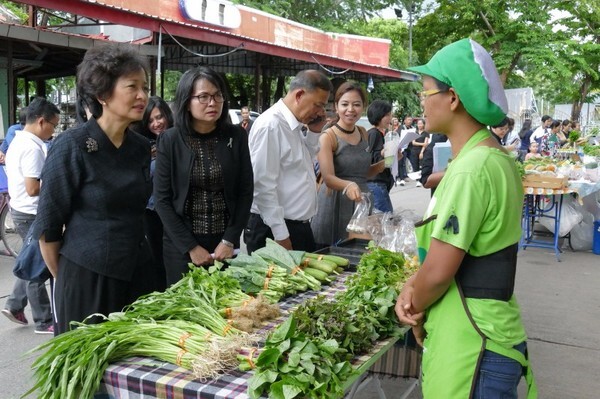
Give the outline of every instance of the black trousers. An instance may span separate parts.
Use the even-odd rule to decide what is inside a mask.
[[[154,210],[146,209],[144,216],[144,229],[154,260],[154,269],[147,278],[154,279],[155,289],[157,291],[164,291],[167,286],[166,270],[165,269],[163,257],[163,226],[160,218]]]
[[[256,250],[265,246],[267,237],[272,239],[274,238],[271,229],[263,221],[259,214],[251,213],[248,224],[244,232],[244,241],[249,254]],[[295,221],[286,219],[285,221],[290,235],[290,239],[294,250],[299,250],[309,252],[314,252],[316,248],[313,232],[308,221]]]

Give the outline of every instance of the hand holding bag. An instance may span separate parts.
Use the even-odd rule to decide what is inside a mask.
[[[32,224],[23,243],[23,246],[16,259],[13,269],[13,274],[17,277],[24,280],[35,282],[44,282],[50,278],[51,274],[44,261],[41,253],[38,240],[32,238],[33,230],[33,224]]]

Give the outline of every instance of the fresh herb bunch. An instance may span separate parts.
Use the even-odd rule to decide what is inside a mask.
[[[249,381],[248,393],[251,399],[258,399],[263,393],[268,392],[269,399],[284,399],[301,398],[330,399],[343,397],[343,382],[352,376],[354,372],[350,364],[346,359],[346,351],[340,348],[335,339],[324,340],[298,332],[296,319],[293,314],[288,319],[269,335],[264,348],[256,361],[257,370]]]
[[[331,300],[323,296],[319,296],[302,304],[293,312],[298,324],[298,330],[308,336],[325,340],[333,339],[348,352],[348,360],[358,353],[364,353],[373,346],[379,335],[373,328],[373,324],[380,324],[369,314],[367,309],[361,309],[360,303]]]
[[[573,144],[581,137],[580,132],[574,130],[570,132],[569,135],[568,139],[571,144]]]

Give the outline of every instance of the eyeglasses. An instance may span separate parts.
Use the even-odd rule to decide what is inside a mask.
[[[431,90],[427,90],[419,92],[418,96],[421,102],[422,101],[423,101],[430,96],[441,93],[445,92],[448,90],[434,89],[429,89]]]
[[[225,99],[224,98],[223,93],[219,92],[212,95],[206,93],[198,94],[200,95],[191,96],[192,99],[195,98],[197,99],[199,103],[204,104],[209,104],[211,100],[213,100],[217,103],[223,103]]]
[[[58,123],[55,123],[51,121],[44,119],[44,121],[52,125],[55,130],[58,125]]]

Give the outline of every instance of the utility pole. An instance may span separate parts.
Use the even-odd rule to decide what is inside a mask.
[[[404,7],[408,12],[409,42],[408,61],[408,65],[411,66],[412,64],[412,38],[413,16],[415,8],[414,1],[412,0],[401,0]],[[398,8],[394,8],[395,13],[398,19],[402,19],[402,10]]]
[[[409,21],[409,66],[412,66],[412,33],[413,15],[413,11],[414,7],[413,6],[413,2],[410,0],[406,3],[408,3]]]

